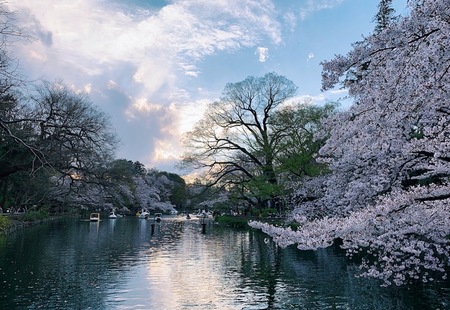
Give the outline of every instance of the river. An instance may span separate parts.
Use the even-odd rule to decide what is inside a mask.
[[[306,309],[450,309],[450,285],[446,283],[436,283],[431,286],[382,288],[377,281],[355,277],[356,267],[348,262],[344,255],[332,249],[300,252],[294,248],[280,249],[260,231],[238,230],[220,227],[209,221],[204,234],[200,221],[181,217],[164,217],[161,223],[130,217],[111,220],[105,219],[98,223],[72,219],[48,223],[24,229],[10,235],[0,237],[0,309],[150,309],[173,310],[190,309],[194,310]]]

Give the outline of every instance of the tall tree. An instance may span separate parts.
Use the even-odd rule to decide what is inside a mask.
[[[239,186],[243,188],[243,193],[258,189],[259,193],[256,197],[260,206],[275,195],[278,181],[275,171],[275,158],[280,138],[283,132],[275,131],[270,122],[274,112],[279,106],[295,95],[297,88],[292,82],[283,76],[273,73],[269,73],[262,77],[249,77],[241,82],[226,84],[221,100],[209,105],[204,117],[187,136],[186,143],[187,151],[184,155],[183,162],[191,167],[206,170],[206,179],[210,185],[231,186]],[[264,188],[264,194],[260,191]]]
[[[227,84],[221,100],[210,105],[204,117],[187,136],[186,143],[188,150],[184,155],[184,164],[207,172],[204,179],[211,186],[217,185],[227,189],[233,198],[243,200],[245,204],[255,205],[259,207],[276,205],[277,197],[284,194],[284,183],[287,179],[319,174],[320,165],[312,158],[324,141],[315,141],[314,134],[319,131],[321,119],[333,113],[337,107],[331,103],[321,107],[309,103],[295,104],[290,102],[298,89],[290,80],[274,73],[269,73],[260,78],[250,77],[241,82]]]

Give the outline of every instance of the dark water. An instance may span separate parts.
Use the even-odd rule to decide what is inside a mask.
[[[45,224],[20,231],[15,234],[0,238],[0,309],[196,309],[387,309],[450,309],[450,290],[447,284],[437,284],[433,287],[396,288],[381,288],[377,282],[354,277],[355,268],[341,255],[330,249],[313,252],[300,252],[292,248],[280,250],[259,231],[239,231],[218,227],[210,223],[204,235],[199,221],[167,217],[151,231],[152,221],[133,218],[107,219],[97,223],[69,220]]]

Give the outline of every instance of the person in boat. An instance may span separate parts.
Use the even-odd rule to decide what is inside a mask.
[[[191,218],[189,213],[187,213],[186,219],[190,219]]]

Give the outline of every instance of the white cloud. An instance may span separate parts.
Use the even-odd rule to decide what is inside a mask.
[[[198,71],[186,71],[185,74],[186,76],[197,77],[198,77],[200,72]]]
[[[162,107],[161,105],[155,104],[150,102],[145,98],[137,98],[139,99],[135,99],[133,103],[125,112],[129,119],[133,119],[141,117],[146,114],[148,114],[156,112],[161,111]]]
[[[89,94],[91,93],[92,89],[92,84],[90,83],[84,86],[84,91]]]
[[[288,12],[284,15],[284,19],[287,24],[288,24],[291,31],[294,31],[295,27],[297,23],[297,20],[296,15],[292,12]]]
[[[109,80],[107,83],[107,87],[108,89],[112,89],[117,88],[118,85],[116,84],[118,83],[113,80]]]
[[[301,19],[305,19],[314,12],[326,9],[331,9],[340,4],[345,0],[307,0],[305,4],[300,10],[300,15]]]
[[[269,48],[260,46],[263,41],[267,46],[283,44],[281,24],[276,19],[281,18],[292,27],[296,26],[295,14],[282,12],[269,0],[172,0],[160,10],[150,10],[130,8],[123,12],[122,7],[104,0],[10,0],[6,4],[13,10],[19,12],[17,16],[25,30],[34,36],[36,40],[17,47],[16,54],[26,68],[31,79],[42,77],[49,80],[60,78],[92,94],[101,94],[98,98],[106,101],[98,103],[115,119],[118,133],[124,140],[135,141],[137,135],[131,132],[137,128],[143,131],[158,125],[160,130],[155,133],[150,131],[145,137],[153,148],[145,154],[145,158],[161,158],[151,154],[160,154],[167,144],[156,142],[165,140],[179,153],[179,135],[190,128],[203,112],[207,102],[211,102],[210,97],[218,95],[209,93],[204,85],[197,85],[190,91],[186,82],[201,79],[200,64],[209,57],[222,53],[232,54],[240,50],[255,49],[260,62],[266,62],[269,56]],[[338,3],[343,0],[318,0],[308,2],[306,7],[309,12]],[[138,159],[142,161],[143,155],[137,155]],[[156,165],[156,161],[144,164]],[[189,92],[196,91],[196,96]],[[139,137],[145,134],[140,132]]]
[[[180,154],[179,149],[166,140],[161,140],[159,139],[155,141],[155,150],[153,154],[152,161],[155,162],[174,161],[178,161],[179,159],[179,155],[177,154]]]
[[[259,61],[260,62],[266,62],[269,57],[269,49],[264,47],[258,47],[256,50],[255,54],[258,55]]]
[[[171,117],[181,111],[164,110],[162,106],[181,99],[189,100],[189,93],[178,85],[184,76],[188,78],[197,77],[202,73],[195,65],[206,57],[221,52],[233,52],[242,48],[254,46],[263,38],[267,38],[277,45],[281,40],[280,26],[275,19],[275,10],[270,1],[237,0],[231,1],[175,0],[158,11],[138,10],[120,11],[119,7],[101,0],[48,0],[44,1],[26,0],[12,0],[7,3],[12,10],[19,12],[18,17],[26,31],[30,33],[37,39],[22,46],[18,46],[17,54],[26,65],[32,78],[41,77],[51,80],[60,78],[89,92],[104,93],[105,100],[111,100],[111,94],[106,95],[105,91],[114,91],[125,100],[113,99],[118,103],[106,102],[99,103],[108,112],[113,111],[118,133],[125,135],[124,139],[128,141],[135,139],[132,135],[129,121],[143,123],[142,128],[148,127],[146,117]],[[154,140],[165,138],[175,140],[179,130],[169,134],[162,126],[161,131],[155,134]],[[180,126],[187,128],[192,115],[180,121]],[[153,153],[157,153],[162,144],[153,142]],[[150,102],[160,102],[156,105]]]
[[[52,39],[36,41],[22,50],[25,56],[41,60],[42,67],[50,62],[58,62],[60,66],[53,64],[50,71],[57,75],[66,73],[65,68],[70,67],[92,76],[104,74],[118,63],[127,62],[134,64],[136,68],[134,75],[135,82],[142,83],[151,95],[173,81],[176,71],[184,64],[194,65],[198,61],[219,51],[233,51],[246,46],[253,46],[262,36],[266,36],[276,43],[281,42],[280,26],[273,17],[274,8],[270,1],[255,2],[250,0],[238,1],[213,1],[193,0],[175,1],[156,12],[143,10],[125,13],[103,1],[79,0],[47,0],[44,6],[41,1],[29,0],[16,0],[9,3],[12,8],[24,13],[24,17],[29,17],[23,25],[29,30],[38,29]],[[198,76],[199,70],[186,70],[186,76]]]
[[[177,115],[176,132],[172,133],[176,136],[179,136],[193,129],[194,124],[198,122],[203,116],[207,106],[211,102],[207,99],[203,99],[181,104],[171,104],[170,108],[173,114]]]

